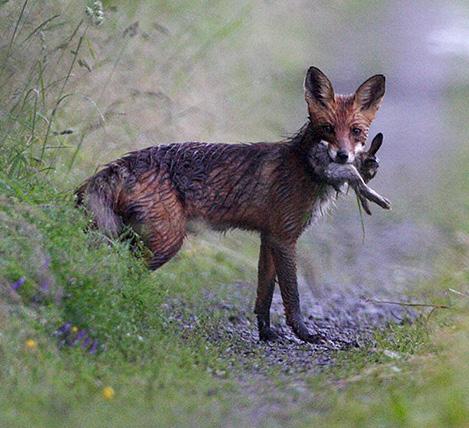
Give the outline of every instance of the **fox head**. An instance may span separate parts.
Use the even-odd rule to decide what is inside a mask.
[[[376,74],[367,80],[351,95],[341,95],[335,94],[331,83],[327,77],[317,67],[310,67],[305,78],[305,98],[307,103],[312,130],[321,143],[327,145],[329,155],[334,162],[341,163],[350,163],[354,161],[357,154],[364,150],[369,128],[382,102],[385,91],[385,76]]]

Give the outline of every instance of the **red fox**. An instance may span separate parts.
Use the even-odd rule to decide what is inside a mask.
[[[83,204],[92,215],[96,226],[111,237],[117,237],[125,224],[139,232],[153,254],[149,267],[156,270],[173,257],[182,246],[188,222],[193,219],[201,219],[216,229],[238,228],[259,232],[261,241],[258,269],[258,284],[255,312],[257,317],[260,340],[273,340],[279,336],[270,326],[270,309],[275,283],[277,277],[284,305],[287,323],[299,338],[308,342],[322,341],[321,335],[309,331],[302,318],[296,277],[295,254],[296,242],[307,225],[322,212],[325,206],[336,197],[336,190],[346,182],[356,191],[365,209],[369,213],[368,199],[386,209],[390,208],[390,202],[365,185],[365,180],[372,178],[378,165],[374,155],[382,140],[381,134],[376,138],[373,148],[367,154],[364,150],[370,125],[381,104],[385,90],[385,77],[379,74],[367,79],[353,95],[336,95],[328,78],[317,67],[310,67],[307,73],[304,84],[309,120],[294,137],[277,143],[213,144],[194,142],[178,144],[159,145],[133,152],[106,165],[100,172],[86,180],[76,192],[78,204]]]

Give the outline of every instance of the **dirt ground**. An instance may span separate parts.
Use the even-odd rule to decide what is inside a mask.
[[[446,245],[446,238],[427,214],[432,206],[436,180],[432,178],[443,164],[441,141],[448,132],[444,110],[437,108],[445,103],[447,71],[442,61],[438,61],[439,68],[432,65],[438,53],[428,42],[436,29],[447,26],[448,15],[420,8],[418,3],[403,3],[389,19],[390,31],[384,34],[381,42],[391,47],[404,37],[407,45],[401,48],[402,58],[396,59],[396,65],[388,74],[387,94],[373,130],[384,132],[385,140],[380,154],[382,170],[370,185],[393,201],[393,213],[387,213],[373,206],[373,216],[365,218],[365,238],[363,243],[360,219],[353,195],[341,197],[332,215],[314,225],[304,234],[299,246],[299,287],[304,318],[311,329],[319,331],[328,338],[329,343],[322,345],[305,344],[297,339],[285,325],[282,305],[278,290],[275,294],[272,309],[273,326],[281,333],[282,339],[273,343],[259,343],[253,309],[256,284],[238,284],[226,285],[231,296],[220,303],[217,296],[206,296],[227,321],[207,339],[212,342],[227,339],[234,344],[227,351],[248,361],[252,352],[259,353],[269,367],[276,367],[286,373],[316,370],[330,364],[335,351],[364,345],[372,340],[373,332],[391,323],[409,322],[421,314],[425,314],[425,310],[413,311],[404,306],[374,303],[367,299],[403,302],[415,300],[413,296],[421,283],[439,272],[434,262]],[[195,328],[190,320],[178,320],[182,329]],[[338,88],[345,86],[349,82],[338,82]],[[400,28],[399,34],[393,33],[392,28]]]

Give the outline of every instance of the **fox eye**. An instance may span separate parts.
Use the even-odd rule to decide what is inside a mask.
[[[352,132],[354,136],[358,136],[360,135],[362,131],[361,129],[357,127],[353,127],[352,130]]]
[[[326,133],[330,134],[333,133],[334,129],[332,125],[328,124],[322,126],[322,130]]]

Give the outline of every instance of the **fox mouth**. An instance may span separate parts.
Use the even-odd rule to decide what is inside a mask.
[[[331,161],[334,161],[337,153],[337,149],[334,148],[328,141],[320,139],[320,144],[327,148],[327,153]]]
[[[327,149],[327,153],[329,158],[332,162],[339,163],[341,163],[337,161],[337,155],[338,149],[332,146],[328,141],[322,140],[319,142],[324,145]]]
[[[355,153],[351,152],[346,153],[348,156],[344,162],[344,160],[340,160],[338,155],[339,149],[333,146],[332,144],[325,140],[321,140],[320,143],[327,147],[327,153],[329,157],[330,160],[335,163],[342,164],[349,164],[354,162],[355,158]]]
[[[337,162],[337,149],[334,148],[329,146],[327,152],[329,157],[331,161],[336,162]]]

